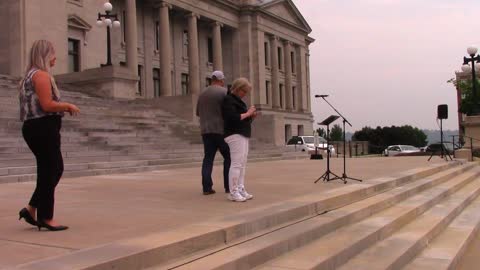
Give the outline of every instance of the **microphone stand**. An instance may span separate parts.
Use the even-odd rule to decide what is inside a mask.
[[[349,179],[357,181],[362,182],[363,180],[350,177],[347,176],[346,171],[346,144],[345,127],[345,123],[347,123],[352,127],[351,123],[331,104],[326,100],[325,96],[320,96],[342,119],[343,125],[343,172],[342,177],[337,177],[330,180],[341,179],[346,183],[346,179]],[[329,147],[327,144],[327,148]]]

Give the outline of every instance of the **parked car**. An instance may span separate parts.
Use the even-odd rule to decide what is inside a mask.
[[[390,145],[392,146],[388,146],[384,151],[384,155],[387,156],[407,155],[408,154],[416,153],[420,152],[420,149],[416,147],[409,145]]]
[[[425,152],[430,153],[434,152],[436,153],[440,153],[441,151],[441,143],[439,142],[435,143],[433,143],[428,145],[425,149]],[[452,154],[454,150],[457,150],[458,148],[454,146],[451,142],[445,142],[443,143],[444,147],[444,150],[447,151],[448,154]]]
[[[287,147],[291,148],[295,148],[296,151],[302,151],[304,152],[311,153],[315,152],[314,137],[315,136],[293,136],[287,143]],[[327,140],[320,136],[318,138],[319,140],[317,152],[318,150],[319,154],[322,150],[325,154],[326,153],[327,145]],[[329,147],[331,155],[335,155],[335,149],[333,145],[329,145]]]

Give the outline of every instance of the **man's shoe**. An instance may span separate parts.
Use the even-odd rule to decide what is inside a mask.
[[[204,191],[203,194],[204,195],[209,195],[217,193],[216,192],[216,191],[212,189],[213,190],[208,191]]]
[[[235,193],[231,193],[226,197],[231,201],[240,202],[244,202],[247,200],[244,197],[239,194],[241,193],[236,192]]]

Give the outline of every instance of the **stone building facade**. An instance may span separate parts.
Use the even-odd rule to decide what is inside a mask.
[[[227,86],[237,77],[247,77],[252,83],[254,88],[247,101],[261,110],[262,116],[255,120],[253,133],[256,138],[281,145],[292,135],[310,135],[313,131],[310,97],[309,70],[309,46],[314,40],[308,36],[311,29],[291,0],[111,0],[114,14],[118,15],[121,27],[111,29],[112,53],[113,66],[100,68],[101,64],[106,62],[106,27],[96,27],[97,13],[104,12],[103,5],[107,0],[1,0],[0,5],[0,22],[6,31],[0,31],[0,74],[21,75],[26,62],[28,49],[35,39],[50,39],[56,47],[57,65],[54,70],[57,80],[84,86],[95,94],[112,98],[141,99],[155,103],[183,118],[196,121],[194,114],[196,101],[203,88],[208,84],[212,70],[224,70]]]

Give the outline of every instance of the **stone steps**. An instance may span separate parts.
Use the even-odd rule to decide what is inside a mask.
[[[403,187],[399,190],[393,190],[350,205],[345,207],[268,234],[259,238],[240,244],[178,268],[182,269],[251,269],[263,262],[271,260],[255,269],[285,268],[290,269],[336,269],[344,262],[362,250],[418,216],[426,209],[437,203],[450,193],[454,192],[469,183],[472,179],[480,174],[480,169],[475,172],[466,172],[460,175],[445,174],[436,178],[420,180],[420,183],[414,183]],[[423,184],[430,183],[427,196],[426,197]],[[357,267],[356,269],[373,269],[366,267]],[[480,192],[479,184],[476,192]]]
[[[72,176],[143,171],[160,169],[166,166],[186,166],[186,163],[196,167],[203,157],[203,148],[201,136],[198,125],[179,118],[168,112],[164,111],[156,105],[143,100],[123,101],[90,96],[81,92],[79,88],[69,85],[59,85],[62,95],[62,100],[73,102],[81,108],[81,114],[77,117],[64,116],[62,127],[62,149],[65,165],[65,176]],[[35,179],[35,159],[23,139],[21,133],[22,124],[19,120],[18,95],[18,78],[0,75],[0,183],[31,180]],[[287,152],[283,148],[252,141],[250,159],[251,161],[307,158],[307,156]]]
[[[457,177],[435,188],[427,194],[419,194],[358,223],[336,230],[334,234],[330,234],[305,246],[271,261],[256,269],[287,268],[291,267],[295,269],[339,269],[343,270],[352,269],[399,269],[403,267],[425,247],[430,240],[447,226],[449,222],[457,216],[471,201],[476,199],[480,193],[480,182],[476,181],[472,182],[473,178],[478,178],[478,171],[471,176]]]
[[[425,269],[428,270],[439,270],[456,269],[459,259],[461,258],[469,244],[473,241],[475,236],[478,232],[480,227],[480,199],[477,198],[461,213],[442,231],[440,235],[427,244],[429,245],[416,257],[402,269],[409,270]]]
[[[82,163],[80,164],[65,164],[65,171],[62,177],[80,177],[98,175],[132,173],[180,168],[201,167],[203,157],[197,157],[195,158],[172,158],[160,160],[144,160],[109,162]],[[22,167],[0,168],[0,184],[34,181],[36,180],[35,166],[31,166],[29,167]],[[261,156],[250,158],[248,162],[262,162],[293,159],[298,159],[298,156],[288,156]],[[219,159],[214,162],[217,165],[222,164],[223,160]],[[7,174],[11,172],[13,173],[11,175]]]
[[[317,191],[291,200],[253,209],[173,230],[120,241],[70,253],[65,255],[20,266],[16,269],[87,269],[91,270],[110,269],[250,269],[291,250],[333,233],[338,229],[343,229],[360,223],[393,207],[402,201],[413,200],[409,210],[404,209],[400,216],[391,220],[396,224],[389,227],[399,227],[425,211],[431,206],[445,199],[447,195],[469,184],[480,172],[474,163],[464,164],[458,162],[451,162],[408,171],[395,178],[389,177],[369,180],[365,182],[346,185],[327,191]],[[385,231],[394,231],[385,229],[382,235],[389,235]],[[427,197],[423,200],[411,198]],[[337,234],[333,239],[342,236]]]

